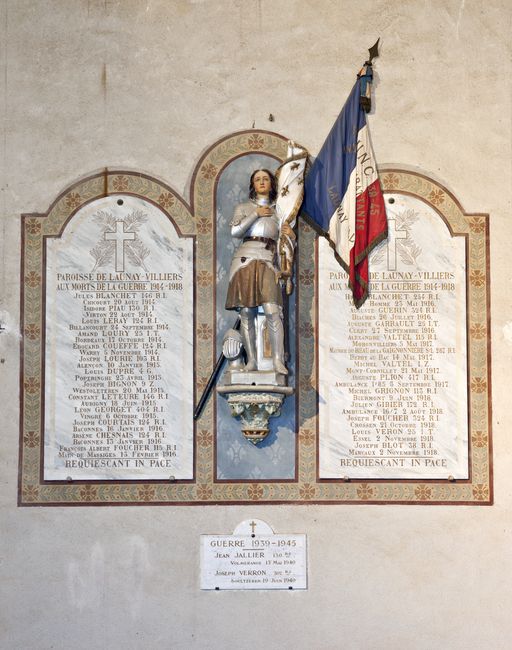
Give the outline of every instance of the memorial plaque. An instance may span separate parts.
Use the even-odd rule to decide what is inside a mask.
[[[48,238],[46,247],[45,434],[44,476],[46,480],[78,479],[193,478],[193,239],[180,237],[171,221],[154,205],[133,197],[120,195],[100,199],[81,208],[68,223],[60,237]]]
[[[265,590],[286,589],[307,589],[307,561],[306,538],[305,534],[275,534],[269,526],[260,520],[248,520],[237,527],[233,535],[201,535],[201,590],[232,590],[261,589]]]
[[[466,247],[464,238],[452,236],[447,225],[435,210],[417,198],[390,193],[386,196],[389,236],[370,256],[371,298],[358,310],[354,307],[345,277],[326,241],[319,241],[318,295],[319,299],[319,406],[320,478],[449,478],[464,479],[468,477],[468,431],[466,309]]]
[[[466,213],[444,186],[415,172],[389,168],[380,174],[390,218],[390,238],[371,256],[371,299],[356,312],[346,294],[347,275],[321,251],[323,244],[302,217],[298,221],[294,295],[290,304],[290,351],[288,383],[295,391],[266,440],[257,446],[245,439],[221,400],[211,395],[195,423],[192,413],[217,362],[223,322],[225,262],[232,252],[226,233],[233,205],[243,201],[247,171],[253,166],[277,164],[286,156],[287,139],[272,132],[251,130],[227,136],[207,149],[195,167],[188,202],[162,181],[134,171],[108,171],[83,178],[60,194],[45,213],[23,215],[21,243],[20,457],[19,505],[147,504],[340,503],[492,504],[492,462],[488,215]]]

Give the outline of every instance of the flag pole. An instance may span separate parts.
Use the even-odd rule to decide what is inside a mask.
[[[305,180],[304,211],[327,239],[334,249],[336,258],[349,275],[349,286],[352,290],[354,305],[358,309],[369,295],[369,275],[368,256],[375,246],[388,236],[385,208],[377,167],[370,138],[366,115],[371,109],[371,98],[373,73],[372,62],[379,54],[380,37],[368,50],[368,57],[358,74],[351,91],[339,115],[329,133]]]
[[[357,76],[362,80],[361,89],[360,104],[362,109],[368,114],[371,110],[371,89],[372,77],[367,79],[368,74],[367,72],[367,68],[373,69],[372,63],[374,58],[379,56],[378,48],[380,39],[380,36],[374,45],[368,49],[369,57],[360,71]]]
[[[378,57],[379,55],[378,47],[380,41],[380,37],[379,37],[374,45],[370,48],[369,49],[369,59],[367,62],[368,65],[372,65],[372,63],[373,59]]]

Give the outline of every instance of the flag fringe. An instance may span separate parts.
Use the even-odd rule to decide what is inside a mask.
[[[374,239],[372,243],[367,246],[355,259],[355,264],[359,264],[362,260],[372,252],[375,247],[388,237],[388,231],[387,226],[385,230]]]

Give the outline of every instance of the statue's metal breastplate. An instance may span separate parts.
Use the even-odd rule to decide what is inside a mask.
[[[279,235],[279,226],[277,217],[275,213],[270,217],[260,217],[249,227],[245,233],[245,237],[262,237],[277,240]]]

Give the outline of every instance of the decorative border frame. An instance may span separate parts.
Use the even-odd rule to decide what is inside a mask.
[[[454,234],[465,236],[467,241],[468,333],[471,443],[470,448],[471,479],[467,481],[413,481],[409,480],[317,481],[317,469],[315,335],[316,327],[315,288],[315,232],[303,219],[299,221],[297,265],[298,345],[296,380],[298,424],[296,452],[297,479],[284,481],[215,480],[216,444],[215,401],[211,397],[196,424],[194,481],[146,480],[61,482],[42,480],[43,444],[42,400],[43,396],[42,367],[44,350],[45,238],[58,235],[71,217],[87,203],[112,194],[130,194],[154,203],[172,219],[183,235],[195,237],[195,358],[196,398],[203,390],[215,363],[215,205],[218,180],[224,168],[238,157],[252,153],[266,154],[283,161],[286,154],[286,138],[274,132],[251,130],[225,136],[207,150],[199,161],[192,177],[190,203],[186,203],[175,190],[155,178],[131,171],[106,170],[71,185],[52,204],[46,213],[21,215],[21,324],[23,336],[20,351],[20,450],[18,506],[134,505],[283,504],[315,503],[492,504],[491,397],[488,215],[466,214],[450,192],[431,179],[417,173],[392,168],[380,169],[384,191],[415,195],[435,208]]]

